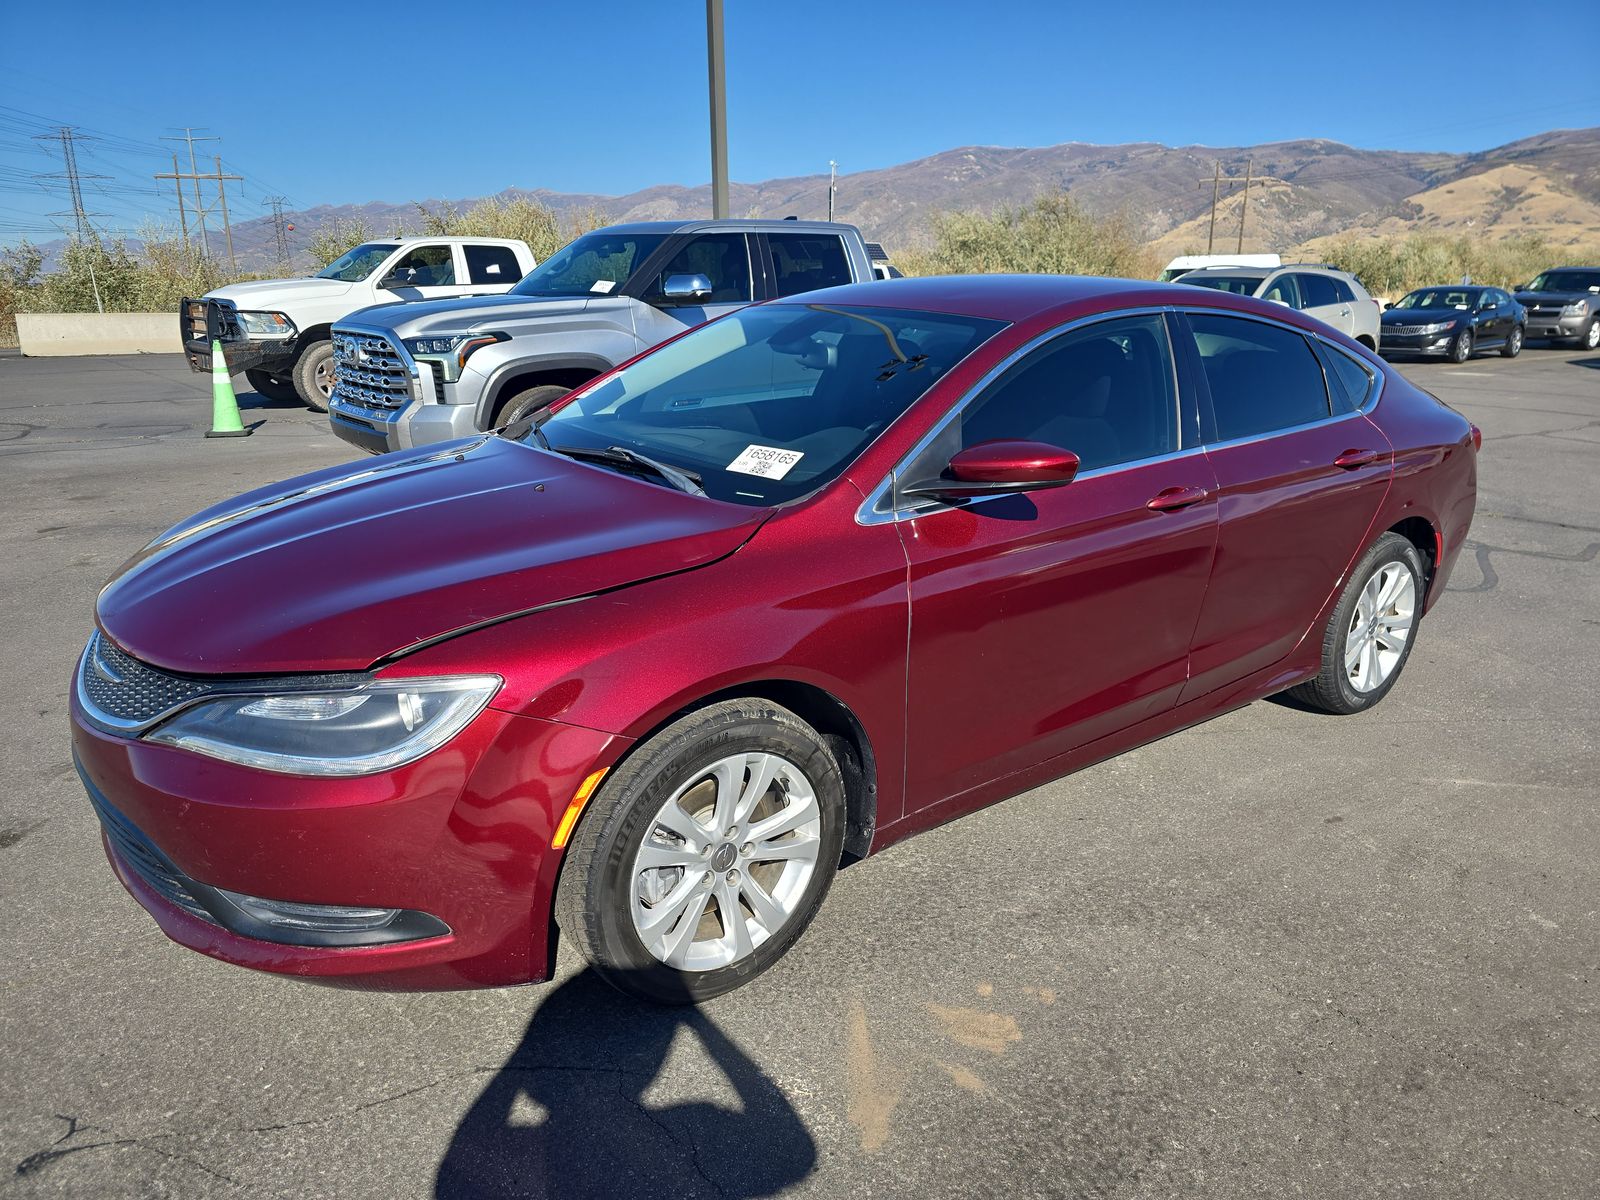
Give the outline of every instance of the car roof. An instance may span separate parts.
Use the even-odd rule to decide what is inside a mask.
[[[1138,303],[1193,305],[1204,292],[1189,286],[1123,278],[1029,274],[991,274],[985,275],[929,276],[869,281],[833,287],[783,298],[772,303],[821,302],[854,306],[909,309],[1017,322],[1058,308],[1100,300],[1137,299]]]
[[[1277,267],[1230,266],[1217,265],[1193,269],[1183,274],[1188,275],[1239,276],[1249,278],[1265,278],[1281,269]]]
[[[694,219],[626,222],[602,227],[605,232],[670,234],[682,232],[724,229],[773,231],[778,232],[828,232],[855,231],[855,226],[837,222],[773,219],[730,219]]]

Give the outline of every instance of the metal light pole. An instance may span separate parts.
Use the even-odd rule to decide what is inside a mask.
[[[723,0],[707,0],[708,69],[711,137],[712,193],[713,219],[726,219],[729,215],[729,187],[727,157],[723,16]]]
[[[830,160],[830,181],[828,193],[827,220],[831,223],[834,218],[836,189],[837,161]]]

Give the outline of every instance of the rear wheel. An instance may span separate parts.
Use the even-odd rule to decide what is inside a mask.
[[[1292,697],[1323,711],[1346,716],[1376,706],[1395,684],[1409,656],[1422,610],[1425,579],[1420,555],[1410,540],[1388,531],[1362,556],[1325,628],[1321,669],[1315,678],[1290,690]]]
[[[300,397],[292,381],[281,380],[262,370],[247,370],[245,374],[246,380],[254,391],[270,400],[281,402],[298,402]]]
[[[787,709],[763,700],[746,699],[717,703],[681,719],[642,745],[605,781],[570,844],[556,899],[556,922],[603,977],[624,991],[675,1004],[699,1001],[729,991],[768,969],[797,940],[819,908],[841,859],[844,817],[843,783],[837,763],[816,731]]]
[[[1450,346],[1449,357],[1451,362],[1459,364],[1468,361],[1472,355],[1474,346],[1474,338],[1471,329],[1463,329],[1456,337]]]
[[[1515,358],[1521,351],[1524,338],[1524,332],[1522,326],[1518,325],[1511,331],[1501,349],[1501,356],[1508,358]]]
[[[293,368],[293,381],[298,398],[314,411],[326,413],[331,395],[334,375],[333,362],[333,348],[330,341],[324,340],[313,343],[302,351]]]
[[[501,403],[491,427],[499,428],[533,415],[568,393],[571,389],[557,385],[542,385],[526,389],[513,395]]]

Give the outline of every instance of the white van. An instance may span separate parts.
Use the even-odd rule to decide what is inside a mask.
[[[1209,267],[1239,267],[1276,268],[1281,266],[1281,255],[1274,253],[1232,254],[1186,255],[1173,258],[1158,277],[1159,281],[1168,282],[1189,271]]]

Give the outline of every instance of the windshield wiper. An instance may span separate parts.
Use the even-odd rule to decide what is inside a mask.
[[[556,453],[576,459],[627,467],[658,477],[672,486],[691,495],[705,495],[700,476],[693,472],[677,468],[621,446],[602,448],[575,446],[555,446],[550,448]]]

